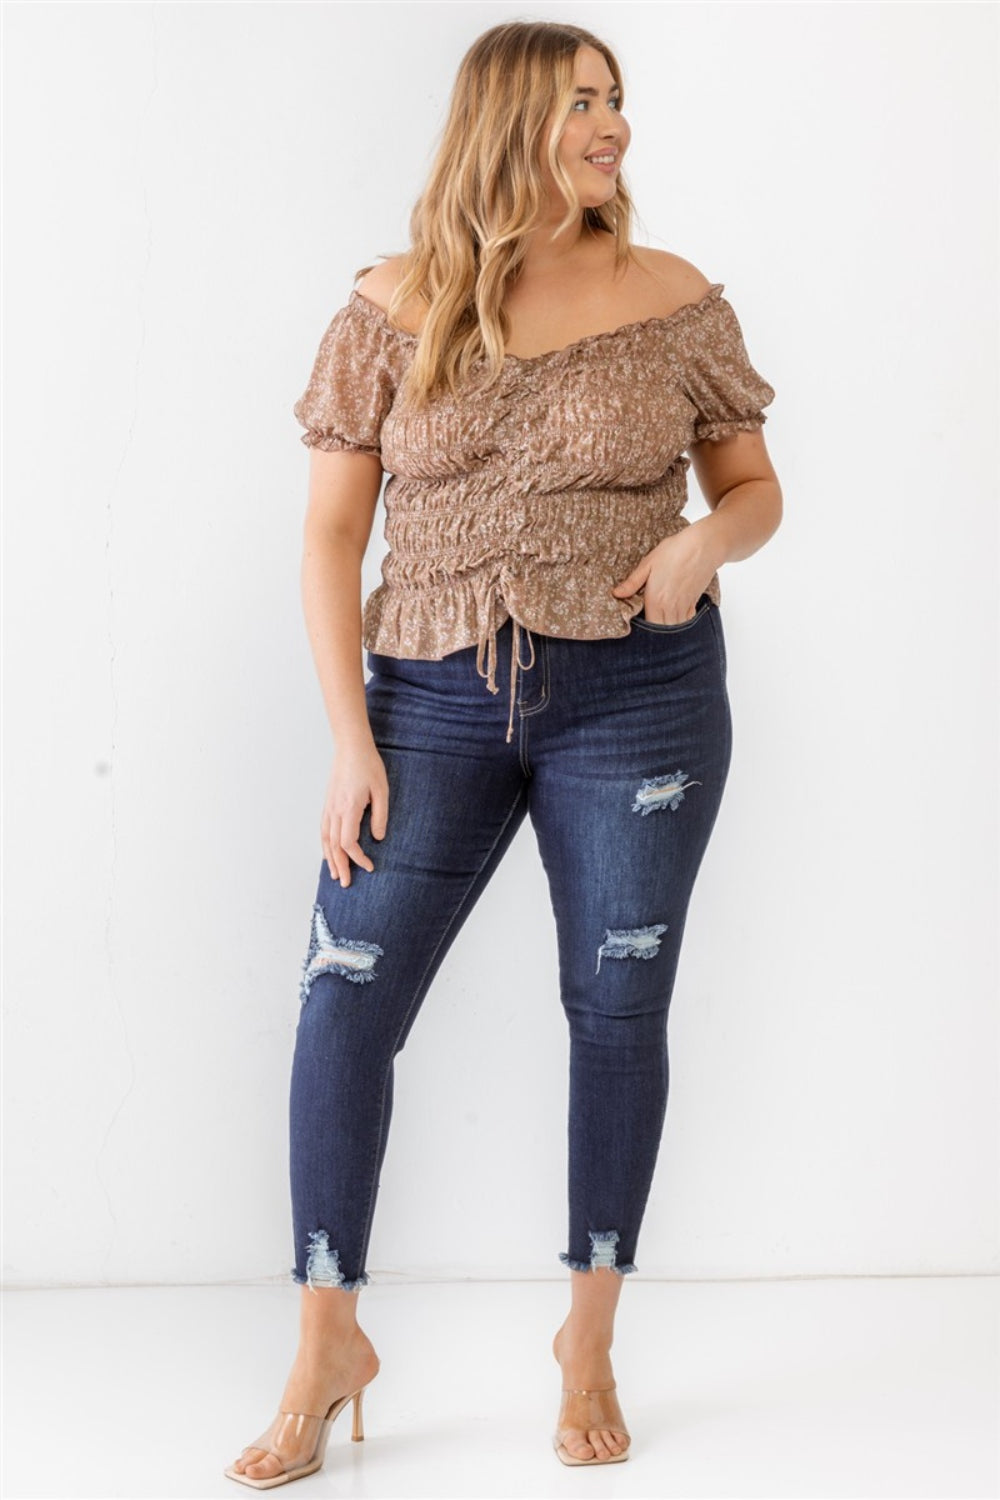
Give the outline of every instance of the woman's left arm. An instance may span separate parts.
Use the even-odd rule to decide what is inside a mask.
[[[692,618],[698,600],[714,574],[724,563],[748,557],[765,544],[776,531],[782,519],[783,501],[780,484],[769,457],[761,430],[736,432],[722,438],[695,443],[689,448],[690,460],[710,513],[660,542],[611,592],[623,598],[644,590],[646,618],[653,623],[676,624]]]
[[[766,543],[781,524],[783,500],[779,479],[770,461],[762,431],[736,432],[718,441],[707,440],[693,445],[689,450],[691,464],[711,514],[692,523],[688,530],[700,533],[700,538],[715,558],[715,567],[749,556]]]

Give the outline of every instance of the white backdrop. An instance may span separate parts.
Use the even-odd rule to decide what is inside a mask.
[[[721,570],[735,753],[721,814],[694,893],[670,1019],[671,1092],[661,1154],[635,1261],[646,1278],[962,1273],[998,1270],[996,869],[997,427],[996,7],[975,5],[313,4],[7,5],[5,213],[5,1273],[9,1286],[284,1279],[293,1258],[287,1179],[287,1092],[331,744],[300,608],[299,566],[309,458],[292,415],[323,331],[362,264],[401,250],[460,57],[477,34],[502,19],[564,18],[603,34],[623,60],[638,240],[678,252],[727,288],[756,366],[778,390],[764,433],[786,497],[783,527],[759,554]],[[392,1277],[563,1277],[568,1036],[559,1002],[553,914],[528,822],[447,957],[397,1065],[394,1115],[368,1262],[374,1282]],[[363,583],[376,586],[383,548],[381,503]],[[705,513],[692,470],[689,517]]]

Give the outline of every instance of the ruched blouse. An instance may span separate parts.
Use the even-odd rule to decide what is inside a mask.
[[[506,739],[512,739],[517,670],[535,660],[531,632],[581,639],[623,636],[643,606],[642,592],[620,599],[610,592],[661,539],[686,527],[688,446],[762,426],[775,391],[750,363],[739,321],[719,282],[700,298],[667,315],[629,323],[535,356],[505,355],[501,381],[489,392],[438,396],[422,413],[406,409],[399,390],[419,335],[393,327],[383,309],[354,289],[323,335],[306,389],[293,408],[307,446],[374,453],[389,476],[384,489],[386,543],[381,580],[363,606],[363,644],[370,652],[431,661],[475,643],[479,673],[496,694],[497,630],[513,619],[510,713]],[[716,572],[705,589],[717,605],[722,595]],[[528,632],[529,661],[520,662],[521,628]]]

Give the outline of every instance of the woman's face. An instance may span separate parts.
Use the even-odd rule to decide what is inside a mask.
[[[619,95],[613,76],[602,54],[592,47],[584,46],[576,52],[574,78],[575,98],[558,147],[558,160],[573,184],[583,207],[596,207],[615,197],[618,173],[631,136],[630,127],[619,109]],[[543,168],[552,195],[561,199],[543,156]],[[546,150],[559,122],[551,121],[546,140]],[[611,155],[613,162],[595,164],[590,158]]]

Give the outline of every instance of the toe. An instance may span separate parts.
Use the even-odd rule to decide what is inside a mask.
[[[571,1432],[564,1435],[564,1445],[573,1457],[584,1459],[589,1459],[595,1457],[594,1448],[582,1433]]]
[[[250,1451],[263,1455],[257,1459],[249,1459],[245,1465],[244,1471],[250,1478],[261,1479],[274,1477],[282,1471],[282,1466],[277,1456],[271,1453],[267,1453],[262,1450],[255,1449]]]
[[[596,1456],[601,1459],[606,1459],[610,1454],[605,1442],[605,1434],[599,1430],[592,1430],[588,1432],[589,1440],[593,1446]]]

